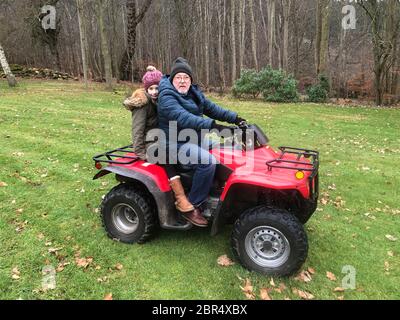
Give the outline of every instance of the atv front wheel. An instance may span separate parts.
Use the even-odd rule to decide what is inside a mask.
[[[135,189],[134,187],[126,184],[122,184],[112,189],[106,196],[103,201],[101,207],[101,213],[104,227],[109,237],[115,240],[130,244],[137,243],[144,243],[152,236],[156,228],[156,224],[155,209],[145,193],[143,191]]]
[[[273,276],[288,276],[293,274],[300,269],[307,257],[308,249],[308,243],[307,236],[302,225],[297,218],[285,210],[276,208],[262,206],[247,210],[235,223],[231,240],[234,255],[241,263],[245,267],[250,270]]]

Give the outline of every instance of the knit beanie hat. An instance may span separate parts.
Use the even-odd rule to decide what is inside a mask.
[[[170,74],[171,83],[177,73],[184,73],[190,76],[190,77],[193,83],[193,73],[192,69],[187,60],[181,57],[178,57],[174,62],[171,71],[171,76]]]
[[[154,67],[153,66],[149,66],[148,65],[146,74],[143,77],[142,81],[147,92],[148,88],[154,85],[158,85],[161,80],[162,76],[162,73]]]

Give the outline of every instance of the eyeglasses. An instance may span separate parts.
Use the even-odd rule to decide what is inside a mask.
[[[176,80],[179,82],[183,82],[181,81],[185,82],[189,82],[191,78],[188,76],[177,76],[173,79]]]

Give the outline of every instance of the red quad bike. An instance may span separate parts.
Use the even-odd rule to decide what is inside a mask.
[[[231,244],[235,258],[247,269],[268,275],[279,276],[289,276],[298,271],[306,260],[308,252],[308,239],[303,226],[317,209],[318,195],[318,184],[319,153],[315,151],[288,147],[280,147],[278,152],[268,145],[269,140],[258,126],[243,124],[235,129],[236,134],[230,139],[236,139],[239,134],[246,135],[241,141],[241,150],[234,148],[221,148],[209,151],[219,160],[212,189],[203,213],[211,226],[211,236],[216,235],[226,223],[234,223],[231,239]],[[126,243],[143,243],[151,238],[159,226],[163,229],[187,231],[193,226],[181,217],[174,206],[174,197],[164,169],[157,165],[147,163],[139,159],[129,146],[110,151],[94,157],[95,165],[99,171],[94,178],[95,180],[113,172],[120,184],[112,189],[105,197],[101,205],[101,213],[104,226],[108,234],[112,239]],[[186,191],[190,190],[194,172],[187,167],[178,165],[181,179]],[[252,165],[248,167],[249,148],[251,146]],[[254,135],[248,135],[249,130],[253,130]]]

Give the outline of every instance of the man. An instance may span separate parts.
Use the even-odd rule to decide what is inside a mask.
[[[221,131],[227,127],[217,124],[215,120],[223,121],[237,125],[246,120],[241,118],[234,112],[226,110],[215,104],[206,98],[196,85],[193,85],[193,72],[191,67],[184,58],[177,58],[172,67],[170,76],[164,76],[160,82],[158,112],[159,128],[165,132],[167,140],[166,145],[168,153],[183,153],[189,155],[190,160],[189,164],[195,171],[193,179],[192,187],[189,194],[189,201],[194,205],[195,210],[189,213],[184,213],[183,217],[194,225],[202,227],[207,226],[207,220],[202,216],[200,206],[207,200],[212,184],[216,167],[216,159],[206,150],[201,148],[201,139],[199,139],[197,144],[174,141],[172,137],[178,137],[180,132],[185,129],[194,129],[200,138],[202,129],[216,129]],[[177,132],[173,133],[169,132],[170,122],[177,122]],[[203,114],[209,117],[210,118],[203,118]]]

